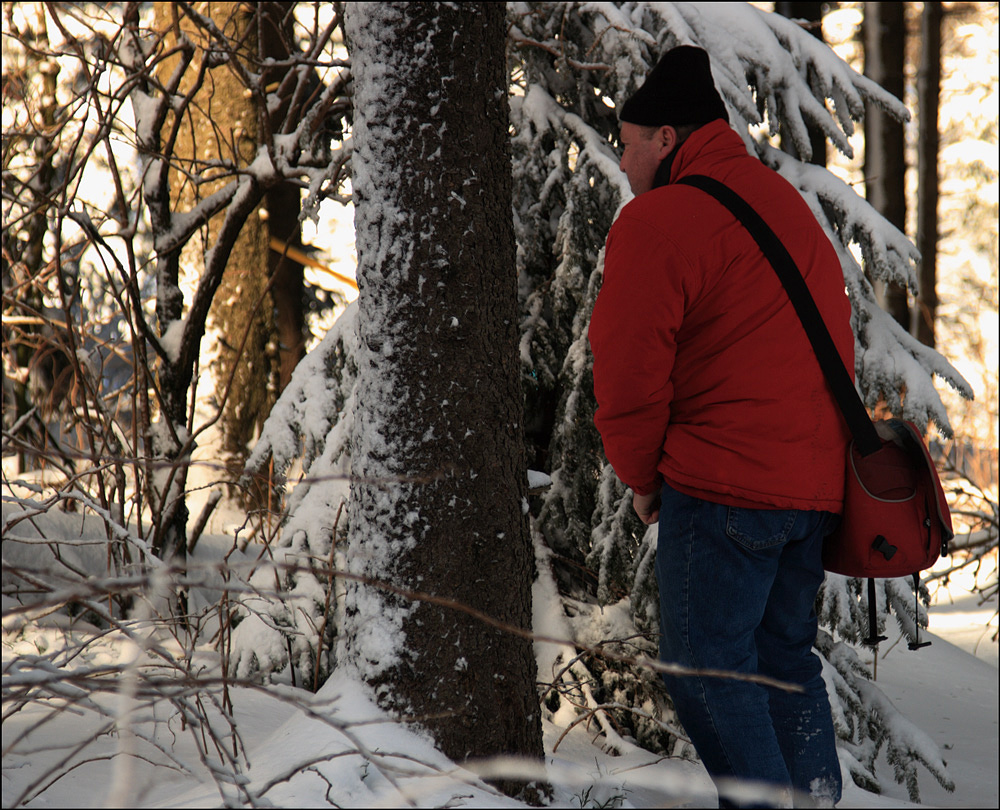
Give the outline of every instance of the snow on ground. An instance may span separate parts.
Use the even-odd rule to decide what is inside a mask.
[[[30,807],[217,807],[223,798],[203,762],[196,740],[205,748],[205,730],[183,725],[174,709],[162,700],[153,705],[130,697],[127,676],[117,689],[94,697],[92,711],[60,710],[51,701],[14,710],[7,698],[12,664],[21,655],[51,656],[56,648],[76,646],[93,628],[57,614],[14,628],[10,600],[5,596],[3,647],[4,691],[2,805],[6,808],[28,796]],[[359,686],[336,675],[314,696],[292,688],[231,689],[236,729],[246,751],[245,788],[263,803],[284,807],[394,807],[405,805],[502,808],[523,806],[477,781],[474,774],[445,760],[424,737],[384,720]],[[920,770],[921,799],[926,807],[1000,807],[998,780],[998,644],[990,639],[996,627],[996,597],[987,605],[963,589],[970,576],[957,573],[950,587],[935,593],[930,611],[931,646],[913,653],[894,637],[880,646],[877,685],[904,714],[943,748],[957,792],[948,795],[926,771]],[[565,726],[545,724],[546,778],[553,785],[553,807],[715,807],[714,790],[700,764],[659,758],[636,747],[617,757],[604,751],[594,729],[581,723],[564,735]],[[892,782],[890,765],[881,762],[884,795],[876,796],[847,783],[840,808],[912,808],[904,788]],[[136,652],[119,633],[91,640],[66,667],[115,665]],[[80,519],[45,515],[48,539],[79,540]],[[196,557],[202,561],[221,555],[233,542],[228,532],[202,537]],[[221,693],[217,683],[191,697],[207,707]],[[209,675],[219,663],[213,652],[201,652],[197,661]],[[81,763],[53,781],[53,767],[64,760]],[[114,723],[131,709],[130,733],[116,733]],[[233,804],[247,804],[234,784],[223,788]],[[214,521],[225,526],[239,517],[220,508]],[[537,653],[544,664],[552,645],[538,645]],[[547,635],[552,629],[536,616],[536,629]],[[198,513],[204,493],[199,492],[191,511]],[[21,734],[34,727],[30,737],[15,744]],[[513,764],[514,773],[524,773],[524,764]],[[367,749],[368,765],[356,752]]]
[[[922,774],[920,781],[921,799],[924,804],[941,807],[1000,807],[998,780],[998,680],[996,644],[991,641],[994,665],[974,657],[944,636],[932,634],[933,645],[915,652],[908,651],[904,642],[881,655],[878,666],[878,684],[895,705],[944,749],[944,757],[956,786],[955,794],[948,794],[930,777]],[[885,783],[886,796],[906,797],[902,787]]]
[[[957,587],[941,589],[932,599],[930,614],[930,630],[983,661],[998,667],[998,644],[991,639],[998,630],[997,607],[996,598],[985,604],[981,604],[980,597],[963,589],[972,580],[968,575],[960,578]]]
[[[332,678],[316,698],[345,728],[340,731],[266,692],[234,691],[235,714],[241,735],[248,744],[250,789],[278,807],[326,807],[328,799],[343,807],[398,807],[407,799],[417,806],[516,807],[517,803],[473,782],[473,775],[448,763],[423,737],[383,721],[356,684]],[[948,765],[959,787],[953,795],[945,794],[928,778],[920,780],[924,805],[940,807],[997,807],[997,671],[940,638],[933,647],[916,654],[889,655],[880,665],[880,685],[904,712],[951,752]],[[603,806],[608,800],[620,807],[652,807],[674,802],[693,807],[712,806],[713,791],[701,768],[692,762],[663,761],[640,750],[615,758],[601,750],[580,725],[551,750],[564,731],[548,723],[545,732],[549,777],[554,787],[553,807]],[[181,777],[167,769],[136,760],[125,793],[128,807],[217,807],[221,795],[205,776]],[[91,761],[62,778],[28,805],[37,807],[106,806],[116,765],[106,760],[120,745],[110,734],[90,745]],[[95,732],[87,718],[66,713],[37,737],[35,756],[4,764],[3,801],[5,807],[69,746]],[[900,788],[890,788],[881,798],[848,784],[841,807],[911,807]],[[161,730],[174,734],[179,762],[199,771],[189,736],[164,716],[160,718]],[[4,723],[5,741],[30,721],[34,708],[23,711]],[[353,752],[365,746],[373,755],[369,765]],[[151,757],[149,747],[136,746],[136,752]]]
[[[336,674],[315,696],[287,687],[230,689],[237,731],[250,766],[223,788],[229,804],[247,804],[244,791],[275,807],[371,807],[382,806],[521,807],[438,754],[426,738],[384,720],[358,685]],[[4,706],[2,800],[4,807],[20,801],[31,807],[102,806],[171,807],[218,806],[223,800],[196,744],[215,753],[206,729],[181,723],[177,712],[164,701],[147,702],[127,669],[116,690],[90,695],[91,707],[63,710],[53,701],[31,703],[15,711],[9,700]],[[934,807],[997,807],[1000,801],[997,779],[998,745],[997,643],[978,639],[996,604],[978,605],[974,596],[954,594],[953,600],[931,610],[932,646],[913,653],[892,640],[882,645],[877,670],[878,685],[900,710],[942,747],[958,790],[947,795],[925,771],[919,779],[923,803]],[[637,748],[615,757],[603,751],[593,730],[580,723],[564,736],[565,728],[545,724],[546,777],[553,787],[552,807],[591,807],[714,806],[714,792],[700,764],[659,758]],[[3,659],[5,694],[17,672],[11,666],[24,655],[49,656],[61,645],[78,643],[92,628],[57,614],[16,627],[5,598]],[[67,667],[112,665],[142,654],[118,633],[92,640]],[[879,797],[848,784],[840,807],[911,807],[903,788],[892,783],[888,764],[883,765],[885,793]],[[218,683],[192,692],[186,700],[207,707],[222,694]],[[232,749],[233,740],[216,712],[207,708],[224,749]],[[194,660],[210,674],[217,661],[209,651]],[[78,767],[52,769],[62,761],[79,763]],[[206,550],[224,538],[203,538]],[[506,764],[524,774],[524,764]]]

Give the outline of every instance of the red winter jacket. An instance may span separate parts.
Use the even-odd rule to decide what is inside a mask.
[[[671,169],[671,183],[638,196],[626,205],[610,230],[606,246],[603,282],[589,328],[597,409],[595,419],[607,456],[620,479],[640,495],[657,491],[662,479],[681,492],[726,505],[842,511],[848,431],[801,324],[777,276],[745,228],[718,202],[701,190],[673,183],[687,174],[714,176],[744,198],[778,235],[802,271],[843,360],[853,376],[854,346],[844,281],[837,253],[804,200],[788,182],[748,153],[742,139],[720,119],[697,130],[682,144]]]

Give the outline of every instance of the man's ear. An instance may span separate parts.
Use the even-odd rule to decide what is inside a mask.
[[[673,151],[677,144],[678,140],[678,135],[676,129],[669,125],[665,125],[659,128],[657,135],[659,142],[658,159],[663,160]]]

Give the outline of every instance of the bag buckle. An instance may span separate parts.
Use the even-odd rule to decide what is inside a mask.
[[[891,545],[883,535],[878,535],[872,545],[873,549],[883,554],[886,560],[891,560],[897,550],[897,546]]]

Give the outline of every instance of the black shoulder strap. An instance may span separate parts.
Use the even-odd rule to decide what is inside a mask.
[[[786,290],[793,306],[801,321],[823,371],[861,454],[868,455],[881,447],[880,439],[806,284],[792,257],[778,237],[750,205],[726,185],[713,178],[701,175],[689,175],[676,182],[695,187],[709,194],[725,206],[750,233],[773,268]]]

